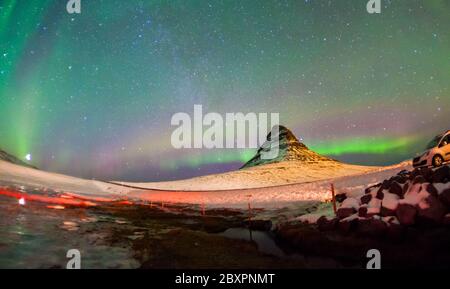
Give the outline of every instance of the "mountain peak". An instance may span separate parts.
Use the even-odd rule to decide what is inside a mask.
[[[284,161],[299,161],[307,163],[315,163],[323,161],[335,161],[329,158],[320,155],[309,149],[306,145],[299,141],[293,133],[287,128],[279,124],[277,132],[276,127],[273,127],[262,146],[258,150],[255,156],[240,168],[247,168],[265,164],[274,163]],[[278,157],[271,159],[262,159],[262,153],[268,153],[276,147],[279,149]]]

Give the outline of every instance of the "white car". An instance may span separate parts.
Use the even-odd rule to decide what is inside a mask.
[[[421,155],[413,159],[413,167],[431,166],[438,167],[444,163],[450,161],[450,130],[446,132],[437,136],[428,144],[425,152]]]

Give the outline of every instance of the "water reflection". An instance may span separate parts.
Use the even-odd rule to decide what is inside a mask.
[[[250,241],[255,242],[261,252],[272,255],[280,257],[286,257],[286,254],[277,246],[269,232],[255,231],[250,230],[245,228],[229,228],[225,232],[218,234],[226,237],[236,239],[246,240]]]
[[[14,198],[0,196],[0,268],[64,268],[67,262],[66,251],[75,247],[81,251],[83,263],[83,268],[138,268],[140,264],[133,257],[133,251],[129,248],[111,245],[106,239],[112,234],[110,223],[98,221],[102,216],[96,216],[96,212],[81,208],[72,208],[68,210],[50,208],[44,204],[32,202],[26,202],[23,206]]]

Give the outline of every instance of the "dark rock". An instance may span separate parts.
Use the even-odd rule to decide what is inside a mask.
[[[417,184],[418,183],[422,184],[428,181],[426,179],[425,177],[421,175],[418,175],[414,178],[413,183],[413,184]]]
[[[366,188],[365,190],[365,194],[369,194],[374,190],[378,188],[383,184],[380,183],[375,185],[374,185]]]
[[[358,211],[358,216],[361,217],[365,217],[363,218],[367,217],[367,213],[368,209],[367,206],[361,206]]]
[[[389,216],[396,216],[396,211],[394,210],[392,210],[382,206],[380,211],[380,215],[384,217]]]
[[[425,168],[421,168],[420,172],[421,174],[427,182],[430,182],[432,180],[432,176],[434,172],[433,171],[431,168],[423,167]]]
[[[425,181],[430,181],[433,174],[433,172],[431,169],[427,168],[415,168],[411,173],[409,177],[410,180],[413,180],[419,176],[421,176]]]
[[[358,221],[357,230],[358,234],[365,236],[374,237],[378,237],[382,236],[385,231],[387,227],[386,223],[379,219],[363,219]]]
[[[429,194],[434,196],[436,197],[438,196],[438,192],[434,185],[430,183],[425,186],[426,190]]]
[[[401,171],[396,175],[402,176],[406,176],[410,174],[411,173],[407,170],[403,170]]]
[[[403,190],[399,183],[396,181],[394,181],[389,189],[389,192],[393,194],[398,195],[400,198],[403,194]]]
[[[377,199],[382,200],[384,197],[383,189],[381,187],[380,190],[377,192],[376,197]]]
[[[415,223],[415,219],[417,212],[417,210],[415,206],[408,204],[402,204],[400,203],[397,208],[396,213],[397,217],[399,221],[402,225],[412,225]]]
[[[317,221],[317,225],[319,230],[322,231],[330,231],[335,230],[339,220],[338,218],[334,218],[330,220],[328,220],[328,218],[324,216],[321,216]]]
[[[392,177],[392,181],[395,182],[400,183],[398,184],[402,184],[406,183],[407,179],[408,180],[407,176],[403,175],[399,175]]]
[[[450,208],[450,188],[447,188],[439,194],[439,200],[448,207]]]
[[[342,194],[338,194],[335,196],[336,202],[341,203],[347,198],[347,195],[344,193],[340,193]]]
[[[356,213],[356,210],[353,208],[340,208],[337,210],[337,214],[336,214],[339,219],[343,219],[348,217]]]
[[[447,166],[443,166],[435,170],[432,176],[432,177],[431,181],[434,183],[446,183],[450,181],[450,167],[446,165]]]
[[[409,180],[413,181],[412,180],[417,176],[420,175],[420,170],[416,168],[416,169],[413,170],[409,175]]]
[[[381,187],[380,187],[379,191],[386,190],[388,190],[390,187],[392,183],[392,180],[384,180],[382,183]]]
[[[434,223],[440,223],[446,212],[446,210],[443,204],[435,197],[431,195],[428,196],[422,201],[427,203],[427,208],[422,208],[418,207],[418,217],[422,220],[426,221],[430,221]]]
[[[372,195],[370,194],[366,194],[364,195],[360,198],[361,204],[368,204],[372,198]]]

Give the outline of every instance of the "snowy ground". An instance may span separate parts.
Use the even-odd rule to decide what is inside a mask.
[[[353,172],[344,164],[345,171],[338,172],[336,167],[330,168],[322,168],[323,175],[320,174],[320,168],[315,168],[310,171],[306,168],[296,170],[287,165],[264,167],[223,174],[209,176],[174,182],[172,188],[181,188],[185,190],[151,189],[138,189],[121,186],[98,181],[81,179],[63,175],[45,172],[0,161],[0,181],[14,184],[32,186],[38,189],[50,189],[61,192],[74,194],[93,199],[98,197],[114,199],[128,198],[133,201],[176,203],[203,205],[207,208],[217,207],[238,208],[247,208],[249,201],[253,207],[272,209],[288,208],[292,206],[297,207],[299,202],[312,201],[323,201],[331,198],[330,183],[334,184],[337,193],[344,191],[351,194],[359,194],[368,186],[379,182],[391,176],[404,169],[411,169],[411,164],[407,162],[392,166],[379,168],[350,166],[354,168]],[[275,180],[266,187],[251,188],[256,183],[255,179],[260,180],[265,178]],[[299,175],[301,170],[305,177],[299,179],[299,183],[292,184],[294,178],[286,176]],[[209,182],[208,190],[191,190],[198,181],[202,189]],[[237,180],[232,189],[214,190],[232,185],[235,178]],[[285,183],[280,182],[284,176]],[[298,164],[291,164],[298,168]],[[186,187],[180,186],[187,183]],[[166,183],[170,188],[170,182]],[[238,183],[241,188],[237,189]]]
[[[183,180],[165,182],[135,183],[117,182],[117,183],[144,188],[164,190],[200,191],[219,190],[228,190],[248,188],[260,188],[290,184],[310,182],[352,175],[357,175],[378,170],[381,167],[351,165],[333,161],[308,162],[300,161],[285,161],[277,163],[268,164],[225,173],[204,176]]]
[[[59,174],[47,172],[17,165],[0,160],[0,181],[13,184],[30,186],[39,189],[51,189],[56,191],[67,192],[83,195],[110,196],[116,198],[127,194],[130,190],[124,187],[110,184],[104,182],[92,180],[87,180]]]

